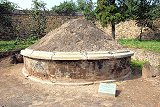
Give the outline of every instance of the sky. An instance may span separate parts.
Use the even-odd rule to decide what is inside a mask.
[[[14,3],[17,3],[20,7],[21,8],[17,8],[21,10],[22,9],[30,9],[31,8],[32,0],[7,0]],[[46,8],[50,10],[53,6],[54,8],[54,5],[58,5],[56,6],[60,5],[60,1],[62,3],[65,1],[66,1],[66,0],[43,0],[42,1],[47,4],[46,7]],[[93,2],[97,2],[97,0],[92,0]],[[73,2],[76,2],[78,0],[73,0]],[[71,0],[67,0],[68,1],[69,1]],[[37,0],[39,1],[41,0]]]

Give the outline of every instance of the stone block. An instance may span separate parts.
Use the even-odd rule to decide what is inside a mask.
[[[116,91],[116,84],[110,84],[104,83],[100,83],[98,93],[106,94],[106,95],[110,96],[115,97]]]
[[[23,63],[23,56],[21,54],[17,54],[16,56],[17,60],[19,63]]]
[[[142,73],[142,77],[147,78],[154,77],[160,75],[160,70],[157,68],[153,66],[152,66],[148,63],[144,63],[143,66]]]
[[[23,50],[21,50],[21,55],[26,56],[30,56],[32,54],[33,50],[27,49]]]
[[[116,59],[92,60],[71,60],[73,61],[67,60],[48,60],[38,59],[26,57],[24,55],[24,68],[28,71],[29,75],[37,76],[39,78],[40,74],[42,77],[43,77],[47,75],[50,77],[57,78],[57,82],[71,82],[73,81],[69,81],[72,79],[77,82],[81,82],[83,83],[84,81],[87,82],[99,81],[111,79],[112,80],[123,76],[130,72],[130,66],[128,63],[131,59],[131,57],[119,58],[115,60]],[[39,75],[33,75],[33,73],[35,74],[39,74]],[[68,81],[64,81],[64,78],[67,80]],[[61,78],[62,76],[63,78]],[[117,66],[118,65],[120,66]]]
[[[97,52],[87,52],[87,55],[91,55],[100,54],[109,54],[109,51],[99,51]]]
[[[114,52],[111,53],[113,54],[118,53],[122,53],[131,52],[128,50],[118,50]]]
[[[12,64],[16,64],[17,63],[17,59],[15,55],[11,55],[10,60],[10,62],[8,63]]]
[[[97,59],[107,59],[116,58],[120,58],[124,57],[133,56],[134,54],[134,52],[127,50],[121,50],[117,51],[111,53],[113,54],[109,54],[110,52],[109,51],[103,52],[88,52],[87,54],[87,58],[88,60]]]
[[[113,57],[113,55],[111,54],[87,54],[87,60],[91,60],[104,59],[112,59]]]
[[[117,53],[113,54],[114,58],[121,58],[131,56],[135,55],[133,54],[135,53],[131,51],[129,52],[121,53]]]
[[[38,51],[33,51],[33,52],[30,56],[31,58],[44,59],[51,60],[51,59],[54,54],[55,53],[50,52]]]
[[[86,57],[82,54],[79,52],[59,52],[55,53],[55,54],[52,58],[52,60],[86,60]]]

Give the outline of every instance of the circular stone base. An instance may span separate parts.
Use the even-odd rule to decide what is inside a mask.
[[[33,76],[40,79],[50,81],[54,83],[81,83],[98,81],[105,80],[111,80],[116,79],[120,77],[125,76],[130,70],[130,64],[131,58],[130,56],[128,57],[113,59],[92,60],[51,60],[35,59],[27,57],[24,56],[24,68],[27,73],[29,76]]]
[[[22,71],[24,75],[32,80],[33,80],[43,83],[57,85],[69,85],[73,86],[78,85],[90,85],[95,84],[99,83],[97,84],[102,83],[109,83],[107,82],[111,83],[109,82],[115,82],[115,81],[124,79],[130,75],[132,71],[130,68],[130,70],[126,75],[113,80],[104,80],[98,81],[86,82],[80,83],[83,81],[81,81],[77,83],[73,82],[75,83],[69,83],[63,82],[65,83],[60,82],[62,83],[56,82],[55,82],[48,80],[42,80],[39,78],[33,76],[29,76],[26,70],[25,69],[24,67],[22,70]]]

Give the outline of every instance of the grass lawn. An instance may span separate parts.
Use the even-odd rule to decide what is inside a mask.
[[[154,40],[150,41],[148,40],[143,40],[140,42],[139,40],[133,39],[117,39],[117,41],[118,41],[124,46],[130,48],[137,48],[141,49],[150,50],[157,53],[160,53],[160,39],[158,40]],[[36,42],[37,42],[37,40],[35,41],[31,41],[25,42],[23,41],[18,43],[15,41],[0,41],[0,51],[18,50],[27,48],[28,47]],[[139,67],[142,71],[143,64],[147,62],[144,62],[136,60],[131,60],[131,69],[135,68],[133,67]]]
[[[152,51],[156,53],[160,53],[160,39],[152,40],[144,40],[140,41],[137,39],[115,39],[124,46],[128,48],[136,48],[141,49],[148,50]]]
[[[148,40],[144,40],[140,41],[137,39],[115,39],[124,46],[128,48],[135,48],[148,50],[152,51],[156,53],[160,53],[160,39],[152,40],[153,41]],[[24,42],[24,41],[16,43],[16,41],[12,41],[14,40],[10,41],[0,41],[0,51],[3,51],[16,50],[24,49],[35,43],[38,40],[34,41],[31,41],[27,42],[29,41]]]
[[[152,40],[153,41],[148,40],[144,40],[140,41],[137,39],[115,39],[124,46],[128,48],[134,48],[148,50],[152,51],[156,53],[160,53],[160,39]],[[135,60],[131,60],[131,69],[133,69],[135,67],[141,68],[139,69],[142,70],[144,62],[145,63],[149,63],[148,61],[146,62]],[[160,65],[159,67],[156,68],[160,69]]]
[[[0,41],[0,51],[4,51],[17,50],[24,49],[35,43],[37,41],[31,41],[27,42],[21,41],[23,42],[16,43],[16,41]]]

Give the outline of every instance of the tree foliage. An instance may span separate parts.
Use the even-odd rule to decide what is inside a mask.
[[[95,20],[95,19],[94,4],[96,4],[91,1],[93,0],[77,0],[77,6],[76,3],[71,0],[72,1],[65,1],[58,6],[54,5],[56,6],[52,7],[52,11],[54,11],[61,14],[62,13],[73,14],[78,11],[84,12],[83,13],[84,15],[87,20],[91,20],[91,21]]]
[[[152,19],[159,19],[160,17],[160,3],[158,3],[155,5],[154,6],[150,13],[151,13],[152,17]]]
[[[1,0],[0,3],[0,5],[6,7],[2,9],[9,10],[13,10],[18,8],[19,7],[17,3],[14,3],[7,0]]]
[[[132,19],[136,20],[137,24],[137,25],[141,27],[140,39],[141,41],[142,29],[144,27],[148,27],[154,30],[155,30],[155,28],[153,24],[153,21],[160,17],[160,9],[159,0],[98,0],[97,3],[98,5],[95,11],[96,12],[96,16],[100,21],[102,26],[107,26],[107,24],[111,24],[112,26],[112,37],[115,38],[115,24],[117,24],[122,21],[124,21],[127,19]]]
[[[139,11],[138,8],[138,0],[125,0],[125,3],[128,9],[126,11],[127,14],[126,15],[128,19],[128,20],[133,19],[133,21],[136,17],[137,12]]]
[[[155,25],[154,27],[153,21],[157,19],[156,18],[160,17],[158,14],[160,14],[159,10],[158,12],[159,8],[158,9],[159,5],[157,1],[155,0],[127,0],[127,6],[130,8],[127,10],[128,14],[129,15],[133,18],[132,19],[136,20],[138,26],[141,27],[141,31],[139,40],[141,41],[142,31],[143,27],[148,27],[152,29],[153,30],[155,30]]]
[[[83,12],[85,17],[87,20],[91,20],[93,22],[95,19],[95,14],[94,9],[95,5],[94,7],[95,3],[92,2],[92,0],[77,0],[78,8],[77,6],[78,10],[78,11],[82,11]]]
[[[59,6],[54,5],[56,6],[52,7],[52,11],[54,11],[58,13],[69,13],[67,14],[71,13],[74,14],[77,10],[77,8],[74,2],[72,0],[70,1],[64,1],[62,4],[61,2]]]
[[[30,23],[29,24],[31,28],[31,37],[38,38],[40,38],[44,36],[45,35],[46,23],[47,18],[46,15],[47,11],[45,5],[47,4],[42,1],[38,2],[38,0],[34,0],[31,2],[33,2],[32,6],[33,6],[30,11],[30,17],[29,15],[30,19]]]
[[[96,7],[95,11],[97,19],[99,19],[102,26],[105,27],[108,25],[106,24],[111,24],[112,26],[112,36],[115,40],[115,25],[121,22],[121,21],[125,21],[126,17],[126,11],[127,7],[124,3],[124,2],[117,0],[98,0],[97,3],[98,6]]]
[[[86,0],[77,0],[77,5],[78,3],[77,10],[80,11],[84,11],[84,10],[86,6]]]

